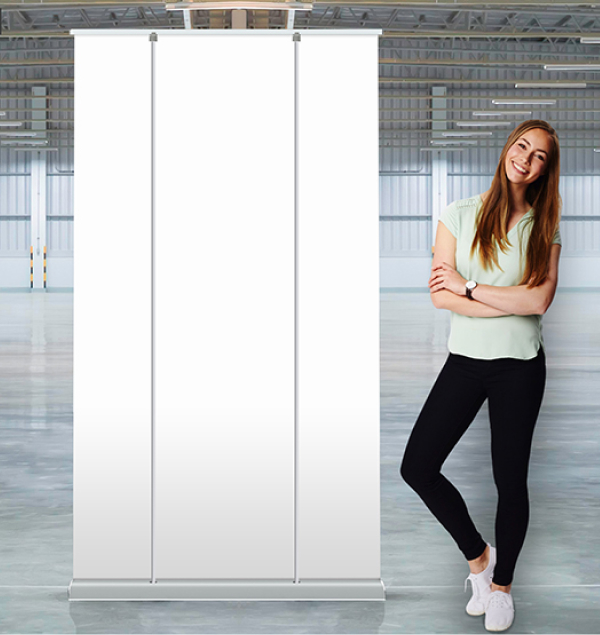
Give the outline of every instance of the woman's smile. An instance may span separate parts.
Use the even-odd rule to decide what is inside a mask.
[[[529,171],[516,164],[513,160],[512,163],[514,167],[515,167],[518,173],[525,175],[529,173]]]

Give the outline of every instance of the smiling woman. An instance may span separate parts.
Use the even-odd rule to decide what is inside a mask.
[[[557,283],[560,248],[559,145],[555,131],[544,121],[531,119],[513,130],[502,152],[490,189],[482,194],[450,204],[439,220],[429,288],[434,306],[451,310],[450,354],[420,414],[409,439],[401,468],[401,474],[453,537],[469,564],[473,595],[465,608],[470,615],[485,615],[485,627],[491,631],[505,631],[514,621],[514,604],[510,593],[516,561],[523,545],[529,519],[527,476],[533,434],[543,396],[546,372],[541,317],[553,300]],[[492,466],[498,493],[496,524],[496,548],[485,542],[475,527],[460,493],[440,472],[443,463],[475,417],[487,398],[492,436]]]

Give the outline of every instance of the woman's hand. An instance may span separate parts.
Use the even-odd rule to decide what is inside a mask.
[[[445,262],[432,267],[432,273],[428,285],[431,292],[439,291],[445,289],[459,295],[466,296],[466,281],[452,266]]]

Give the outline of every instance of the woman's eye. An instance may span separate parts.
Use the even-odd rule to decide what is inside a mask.
[[[522,143],[517,144],[522,148],[525,148],[525,145]]]

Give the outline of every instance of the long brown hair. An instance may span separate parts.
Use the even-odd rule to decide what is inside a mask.
[[[544,120],[528,120],[516,127],[509,136],[501,154],[489,192],[477,216],[477,227],[471,250],[471,257],[478,249],[480,262],[486,270],[494,264],[499,267],[497,249],[500,248],[505,254],[509,247],[507,231],[510,214],[511,195],[505,165],[506,153],[518,139],[526,132],[533,129],[545,130],[551,140],[550,149],[544,172],[537,180],[528,186],[525,196],[527,201],[533,209],[532,227],[527,247],[524,275],[519,284],[527,283],[529,287],[539,286],[546,280],[551,246],[560,218],[561,199],[558,190],[560,166],[559,142],[555,130]]]

